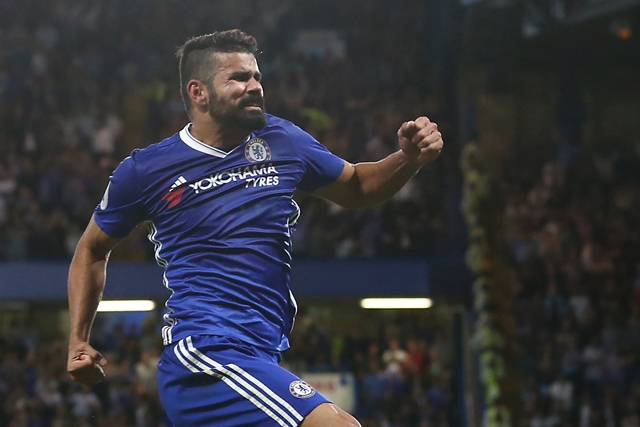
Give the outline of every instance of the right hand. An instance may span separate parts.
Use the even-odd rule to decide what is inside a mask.
[[[96,350],[86,342],[79,343],[70,345],[67,365],[67,369],[73,380],[85,385],[91,386],[102,381],[105,377],[105,373],[102,367],[107,363],[106,359]]]
[[[407,159],[413,163],[421,166],[433,160],[438,157],[443,147],[442,134],[438,131],[437,124],[431,121],[426,117],[422,116],[412,121],[404,122],[398,130],[397,134],[400,147],[407,157]]]

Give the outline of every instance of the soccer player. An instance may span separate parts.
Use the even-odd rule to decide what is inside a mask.
[[[437,125],[424,116],[402,124],[398,131],[399,150],[378,162],[351,164],[336,156],[307,133],[286,120],[265,113],[261,74],[256,60],[257,44],[254,38],[236,29],[191,38],[178,51],[181,91],[191,122],[175,135],[156,144],[132,152],[114,171],[103,197],[78,244],[70,266],[68,288],[71,324],[68,363],[69,374],[80,383],[91,385],[104,379],[104,357],[89,344],[91,328],[105,284],[106,265],[111,250],[143,220],[148,223],[157,261],[164,269],[163,282],[170,292],[162,335],[165,348],[158,366],[159,393],[168,416],[176,427],[231,426],[342,427],[359,425],[358,421],[295,375],[279,366],[280,354],[289,347],[288,338],[297,308],[289,287],[291,254],[290,235],[301,212],[291,196],[297,188],[351,209],[379,204],[397,192],[423,165],[437,158],[444,144]]]

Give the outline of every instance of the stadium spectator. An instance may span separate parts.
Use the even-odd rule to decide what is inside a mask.
[[[528,406],[530,425],[616,426],[635,422],[627,408],[637,406],[638,384],[638,361],[634,354],[640,349],[640,341],[628,338],[638,336],[638,324],[632,320],[639,304],[633,297],[637,272],[639,237],[633,230],[638,225],[632,212],[640,198],[640,192],[629,190],[629,184],[638,180],[633,174],[618,174],[615,162],[607,169],[597,163],[602,152],[583,151],[572,166],[566,167],[552,160],[542,167],[536,182],[508,194],[506,213],[508,239],[520,286],[516,302],[534,311],[540,307],[544,322],[538,322],[539,314],[531,313],[518,315],[518,335],[523,351],[523,382],[525,401],[538,403]],[[640,165],[640,158],[633,151],[624,159],[627,164]],[[536,349],[538,354],[535,358],[528,358],[526,352]],[[634,396],[621,405],[622,396]]]

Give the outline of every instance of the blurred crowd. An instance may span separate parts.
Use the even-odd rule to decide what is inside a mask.
[[[158,396],[156,374],[162,345],[160,340],[161,316],[154,312],[138,322],[111,321],[103,314],[98,314],[92,340],[109,362],[104,368],[108,379],[90,389],[71,381],[66,371],[66,336],[35,334],[27,320],[17,321],[0,338],[0,427],[95,427],[99,426],[140,427],[169,427]],[[366,329],[349,322],[340,325],[345,331],[328,330],[332,320],[303,312],[298,317],[292,340],[292,348],[284,353],[283,363],[290,369],[304,376],[304,372],[330,372],[351,373],[354,377],[355,413],[365,427],[402,426],[455,426],[460,424],[452,349],[449,338],[442,333],[447,329],[431,312],[382,318],[369,317]]]
[[[0,425],[10,427],[81,427],[98,426],[149,427],[172,426],[164,421],[164,416],[157,394],[156,372],[160,345],[147,345],[149,335],[132,334],[117,325],[111,332],[100,336],[95,340],[110,362],[104,367],[109,379],[91,388],[86,387],[72,381],[66,372],[67,336],[50,335],[37,337],[29,334],[28,325],[15,324],[10,332],[0,338]]]
[[[110,173],[132,149],[155,143],[181,129],[188,120],[179,94],[175,48],[189,37],[236,25],[257,36],[261,47],[260,67],[264,74],[267,110],[295,122],[318,138],[332,151],[350,161],[378,160],[397,149],[396,132],[401,122],[425,114],[435,118],[440,95],[416,64],[425,61],[424,32],[417,17],[424,15],[425,3],[415,0],[391,15],[363,0],[344,5],[334,2],[341,12],[338,19],[317,1],[302,6],[291,1],[209,2],[86,1],[7,0],[0,3],[0,261],[68,259],[104,190]],[[299,256],[343,257],[389,255],[418,255],[437,252],[446,242],[447,229],[441,165],[434,164],[386,205],[364,212],[349,212],[302,194],[296,195],[303,212],[294,247]],[[144,225],[123,246],[121,259],[152,260],[150,244],[143,243],[147,232]],[[297,31],[311,21],[337,30],[311,33]]]
[[[461,387],[452,345],[451,328],[447,321],[430,312],[416,312],[406,315],[396,315],[385,319],[361,313],[356,324],[342,325],[341,330],[327,330],[326,326],[331,320],[318,316],[310,316],[303,312],[297,318],[291,341],[293,346],[284,354],[283,362],[296,372],[350,372],[356,376],[356,403],[354,413],[364,427],[398,427],[421,426],[450,427],[462,425],[464,417],[460,397]]]
[[[515,309],[524,403],[529,427],[640,427],[640,225],[637,213],[640,206],[640,147],[629,146],[610,146],[588,151],[573,147],[569,156],[548,157],[539,169],[532,167],[531,153],[513,151],[507,156],[503,187],[506,197],[505,223],[507,240],[514,266]]]

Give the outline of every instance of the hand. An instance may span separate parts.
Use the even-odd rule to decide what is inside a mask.
[[[438,131],[436,123],[432,122],[426,117],[422,116],[413,121],[409,121],[402,124],[397,133],[400,147],[407,157],[410,162],[421,166],[437,158],[443,147],[442,134]]]
[[[69,373],[74,380],[84,385],[91,386],[101,381],[105,378],[105,373],[102,367],[107,363],[105,358],[95,349],[85,342],[81,342],[70,346],[67,367]]]

